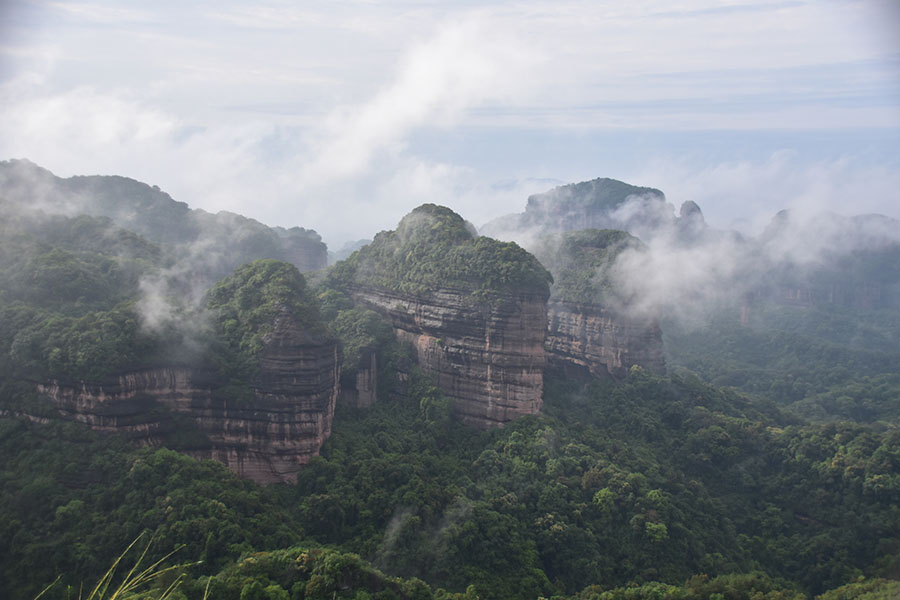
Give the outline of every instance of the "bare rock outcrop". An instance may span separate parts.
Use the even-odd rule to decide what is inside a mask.
[[[652,318],[628,316],[598,305],[551,300],[548,307],[548,332],[546,346],[550,365],[567,373],[580,372],[596,377],[611,377],[618,379],[625,377],[632,366],[639,366],[653,372],[664,373],[665,363],[661,332],[658,322]]]
[[[50,401],[63,417],[88,424],[94,429],[124,433],[141,443],[154,446],[169,442],[173,433],[177,434],[177,448],[193,456],[218,460],[243,477],[262,483],[292,481],[301,467],[316,455],[329,435],[337,396],[340,367],[337,344],[331,340],[321,340],[309,335],[291,318],[283,315],[277,319],[261,353],[259,375],[252,385],[252,397],[239,400],[227,399],[218,388],[219,383],[206,373],[180,367],[151,369],[124,374],[104,383],[65,383],[54,381],[37,385],[39,395]]]
[[[392,324],[399,340],[410,344],[414,349],[418,364],[434,377],[442,392],[454,400],[454,413],[465,423],[481,428],[500,426],[521,416],[539,413],[542,404],[543,372],[547,359],[543,347],[546,328],[546,294],[520,292],[489,302],[476,303],[467,292],[449,289],[439,289],[423,295],[404,294],[377,288],[355,288],[350,291],[355,302],[382,314]]]

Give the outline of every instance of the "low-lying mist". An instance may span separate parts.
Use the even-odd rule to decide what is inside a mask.
[[[635,187],[612,180],[598,180],[562,187],[529,198],[525,212],[501,217],[481,227],[481,234],[516,242],[528,249],[548,254],[547,243],[553,243],[552,233],[590,228],[625,230],[639,238],[645,245],[625,248],[598,277],[613,279],[620,292],[613,308],[640,317],[665,315],[687,326],[701,326],[711,312],[723,306],[745,303],[754,297],[785,298],[792,288],[810,303],[854,303],[854,285],[878,285],[877,299],[868,298],[863,309],[898,305],[900,271],[896,259],[900,246],[900,222],[881,215],[844,216],[829,212],[784,210],[770,217],[770,223],[759,236],[750,236],[711,227],[704,220],[702,209],[692,201],[684,202],[678,212],[659,190]]]

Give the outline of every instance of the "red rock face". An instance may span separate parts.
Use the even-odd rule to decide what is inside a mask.
[[[594,376],[624,377],[632,366],[636,365],[657,373],[664,373],[665,367],[661,330],[656,320],[648,318],[632,318],[596,305],[551,301],[549,305],[547,348],[551,364],[564,369],[571,365],[584,368]]]
[[[363,347],[361,351],[355,375],[347,377],[346,366],[341,385],[339,402],[345,405],[360,408],[368,408],[377,401],[377,370],[378,366],[376,349],[372,347]]]
[[[393,326],[398,339],[411,345],[415,350],[418,364],[433,376],[443,393],[454,400],[455,413],[465,423],[482,428],[498,426],[524,415],[539,413],[542,402],[543,374],[546,358],[543,346],[546,333],[546,297],[539,294],[524,294],[511,295],[491,304],[474,302],[466,293],[443,288],[421,297],[368,288],[360,288],[350,292],[356,302],[385,316]]]
[[[337,345],[332,341],[315,340],[306,335],[290,317],[280,317],[268,338],[260,359],[260,376],[253,386],[253,398],[239,402],[222,400],[213,393],[214,382],[204,381],[204,376],[185,368],[162,368],[126,374],[108,383],[62,385],[56,382],[38,385],[38,392],[55,406],[63,417],[85,423],[98,430],[124,432],[143,444],[160,445],[175,426],[183,433],[195,434],[196,443],[186,442],[185,452],[193,456],[218,460],[242,476],[260,483],[294,481],[300,468],[316,455],[330,432],[338,388],[340,369]],[[173,415],[183,417],[173,422]]]

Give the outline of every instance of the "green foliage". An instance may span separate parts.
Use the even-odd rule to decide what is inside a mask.
[[[900,318],[895,310],[861,312],[841,307],[822,308],[766,305],[753,305],[748,324],[742,326],[738,318],[739,307],[728,305],[711,312],[709,322],[703,326],[683,325],[678,319],[667,319],[663,325],[669,367],[689,369],[715,385],[730,386],[789,408],[806,418],[818,421],[842,419],[863,422],[882,420],[896,422],[900,417],[900,348]]]
[[[331,600],[335,598],[361,599],[426,600],[440,597],[448,600],[459,596],[443,594],[439,596],[421,580],[397,578],[385,575],[355,554],[314,547],[294,547],[289,549],[254,553],[207,580],[194,582],[191,587],[195,596],[208,584],[209,597],[225,600],[287,600],[291,598],[302,598],[306,600]]]
[[[0,225],[0,301],[24,301],[36,306],[72,314],[81,314],[87,310],[107,309],[136,294],[140,274],[161,263],[161,252],[159,248],[135,234],[115,227],[106,219],[83,216],[72,218],[37,215],[26,217],[12,213]]]
[[[84,216],[73,218],[32,215],[28,217],[14,214],[0,226],[0,377],[16,377],[102,380],[106,376],[124,369],[155,364],[164,342],[160,335],[143,332],[134,302],[141,275],[155,268],[161,259],[159,248],[136,235],[113,227],[108,220]],[[6,402],[19,395],[12,394],[0,400]]]
[[[381,362],[387,360],[386,353],[395,342],[394,332],[390,325],[377,313],[370,310],[355,308],[338,311],[330,324],[332,330],[341,342],[343,353],[342,377],[351,378],[356,376],[363,349],[376,349],[380,351]],[[386,371],[385,375],[390,378],[392,374]]]
[[[244,265],[212,287],[206,295],[206,307],[212,312],[215,332],[224,342],[228,351],[222,358],[222,370],[236,373],[245,381],[257,374],[259,357],[268,335],[273,331],[276,319],[283,317],[289,318],[299,325],[307,335],[324,337],[326,333],[315,299],[308,290],[304,279],[295,266],[281,261],[266,259]]]
[[[102,574],[125,536],[151,530],[162,548],[188,543],[180,556],[205,562],[180,589],[195,599],[209,580],[211,598],[266,597],[449,597],[437,587],[483,599],[574,595],[579,598],[722,598],[792,600],[852,582],[862,574],[890,573],[900,558],[896,532],[900,526],[900,435],[896,430],[846,424],[806,425],[794,423],[775,409],[691,378],[660,378],[636,368],[621,385],[596,382],[584,388],[552,379],[545,383],[545,415],[520,419],[498,431],[478,432],[436,416],[441,397],[426,376],[411,378],[408,399],[387,399],[366,410],[338,409],[331,438],[292,485],[261,488],[237,479],[223,467],[162,450],[134,450],[73,426],[39,426],[0,420],[0,450],[7,458],[0,476],[0,563],[9,598],[22,598],[59,574]]]
[[[552,272],[554,281],[550,291],[552,298],[571,302],[602,304],[625,301],[616,277],[616,259],[626,250],[641,250],[645,248],[638,239],[623,231],[589,229],[580,231],[544,236],[537,245],[534,255]]]
[[[859,582],[854,582],[829,591],[817,596],[815,600],[894,600],[900,596],[900,581],[895,581],[883,579],[872,579],[868,580],[861,578]]]
[[[162,361],[161,348],[166,345],[159,336],[143,331],[133,303],[125,303],[108,311],[92,312],[78,318],[58,316],[51,313],[33,311],[21,304],[10,305],[0,312],[0,319],[8,319],[9,329],[17,329],[9,339],[8,354],[18,373],[40,378],[58,378],[69,380],[103,381],[109,375],[137,368],[146,368]],[[20,327],[15,327],[15,322],[21,323]]]
[[[802,600],[806,600],[806,595],[781,583],[772,580],[761,572],[750,574],[734,574],[718,576],[711,579],[705,574],[693,576],[682,587],[658,582],[650,582],[637,586],[619,587],[605,591],[599,586],[590,586],[575,596],[572,600]]]
[[[352,286],[372,286],[418,295],[429,293],[441,288],[461,289],[479,300],[493,300],[499,293],[511,291],[545,292],[553,279],[534,257],[514,243],[506,243],[484,237],[476,237],[471,227],[458,215],[449,209],[431,204],[418,207],[402,219],[396,231],[380,232],[370,244],[333,267],[328,276],[328,287],[343,289]]]
[[[355,308],[351,299],[343,292],[334,288],[320,287],[317,296],[322,311],[323,319],[327,324],[330,333],[339,340],[342,351],[341,386],[356,387],[356,377],[360,368],[368,368],[370,363],[364,364],[374,355],[377,368],[376,372],[377,386],[376,394],[378,398],[385,398],[397,392],[398,370],[408,370],[411,362],[409,356],[410,350],[398,342],[390,324],[376,312],[360,308]]]
[[[732,597],[795,598],[795,586],[813,593],[844,583],[866,568],[878,570],[881,556],[897,556],[900,547],[892,533],[900,523],[894,478],[899,439],[892,431],[879,432],[866,427],[798,426],[772,408],[690,378],[660,379],[637,368],[623,385],[593,384],[584,390],[553,380],[546,382],[545,416],[524,418],[498,431],[479,433],[429,418],[428,407],[438,397],[426,379],[411,382],[409,402],[385,401],[364,412],[340,411],[321,456],[300,474],[295,499],[306,530],[318,540],[371,558],[386,572],[423,580],[461,593],[471,584],[482,598],[527,598],[555,593],[571,594],[599,581],[608,588],[656,580],[674,588],[697,572],[709,572],[718,587],[685,598],[731,597],[728,585],[751,591]],[[752,576],[726,583],[728,573],[752,571],[792,583],[756,587]]]
[[[42,597],[50,599],[65,598],[68,585],[77,592],[82,581],[97,582],[121,552],[121,548],[143,532],[151,533],[154,541],[146,555],[147,564],[152,564],[177,547],[179,561],[204,561],[190,572],[195,574],[215,572],[252,549],[287,547],[302,539],[302,528],[289,512],[274,502],[268,491],[238,477],[217,462],[197,460],[166,449],[138,449],[117,438],[96,434],[77,424],[34,425],[6,418],[0,420],[0,454],[5,458],[0,467],[0,597],[16,600],[29,600],[60,575],[62,579]]]
[[[94,586],[84,600],[138,600],[142,599],[167,600],[173,597],[185,574],[176,575],[176,572],[183,569],[184,565],[166,566],[162,565],[176,550],[147,566],[145,560],[152,541],[148,542],[135,562],[117,585],[113,585],[118,576],[116,572],[128,554],[143,536],[141,535],[132,542]],[[46,588],[38,597],[44,596],[50,588]],[[79,600],[83,598],[83,588],[79,593]],[[165,581],[174,576],[174,580],[170,582]]]

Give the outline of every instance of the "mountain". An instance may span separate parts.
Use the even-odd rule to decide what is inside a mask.
[[[26,160],[0,161],[0,196],[7,204],[7,210],[40,211],[49,215],[108,217],[117,227],[134,232],[149,240],[173,249],[174,260],[184,262],[185,257],[191,258],[191,270],[211,283],[245,262],[261,258],[279,259],[294,264],[303,272],[321,269],[327,264],[327,248],[316,231],[299,228],[268,227],[252,219],[224,211],[214,215],[199,209],[190,209],[186,203],[176,201],[157,187],[119,176],[76,176],[63,179]],[[197,269],[192,265],[203,262]]]
[[[414,349],[416,363],[433,376],[442,392],[452,399],[454,413],[465,422],[481,427],[501,425],[520,416],[539,412],[541,404],[542,376],[545,360],[543,346],[550,275],[532,256],[514,244],[477,236],[461,217],[445,207],[424,204],[403,218],[395,231],[378,233],[374,241],[335,266],[329,276],[330,286],[348,295],[356,304],[379,313],[390,323],[399,339]]]
[[[287,481],[318,451],[329,433],[340,380],[340,350],[320,319],[315,298],[307,291],[305,280],[294,264],[264,258],[272,248],[282,253],[302,250],[310,236],[285,230],[281,234],[243,216],[196,212],[144,184],[122,178],[73,178],[62,180],[26,161],[0,163],[0,331],[4,332],[0,344],[0,412],[34,419],[61,418],[82,422],[98,430],[120,433],[142,444],[173,447],[197,457],[216,458],[242,475],[260,482]],[[213,286],[229,263],[252,261]],[[312,247],[324,256],[324,246],[316,240]],[[214,259],[211,255],[227,247],[227,254]]]
[[[848,417],[861,420],[897,419],[890,397],[900,382],[900,341],[895,334],[900,315],[900,221],[881,215],[843,216],[831,213],[808,214],[785,210],[778,213],[760,236],[748,237],[708,226],[697,203],[684,201],[677,216],[660,191],[606,179],[558,187],[528,199],[525,212],[481,228],[522,244],[548,266],[556,279],[550,305],[560,309],[559,295],[568,295],[567,307],[550,326],[562,330],[558,340],[551,334],[551,348],[585,347],[586,339],[607,336],[606,348],[616,348],[611,320],[606,330],[589,324],[585,302],[616,309],[621,320],[657,318],[665,344],[666,364],[675,370],[688,369],[719,385],[731,385],[794,409],[807,417],[825,420]],[[560,260],[559,248],[573,249],[577,240],[614,235],[576,231],[584,224],[615,226],[639,237],[642,249],[627,247],[606,257],[600,248],[591,248],[576,261]]]
[[[168,238],[121,215],[61,214],[62,199],[95,207],[99,200],[63,194],[51,177],[46,190],[14,188],[0,207],[0,597],[22,600],[43,597],[61,600],[101,580],[114,562],[123,578],[142,554],[161,571],[139,594],[160,598],[170,584],[183,599],[386,598],[782,600],[893,597],[900,571],[900,436],[897,431],[898,313],[891,303],[896,253],[890,219],[826,216],[818,223],[784,212],[765,235],[752,239],[713,230],[693,202],[659,220],[634,211],[627,221],[653,232],[644,239],[621,229],[542,231],[524,246],[483,236],[451,209],[426,203],[325,272],[306,278],[293,264],[240,250],[252,260],[218,276],[224,262],[201,262],[191,214],[144,185],[149,213],[181,210],[186,229]],[[664,207],[654,189],[636,203],[629,189],[600,181],[591,187],[601,213]],[[850,291],[880,282],[880,294]]]
[[[589,229],[623,229],[631,232],[657,229],[675,222],[663,193],[653,188],[635,186],[613,179],[600,178],[590,181],[556,187],[546,192],[529,196],[523,213],[508,215],[494,220],[480,227],[481,234],[507,239],[536,235],[542,233],[570,231]]]

